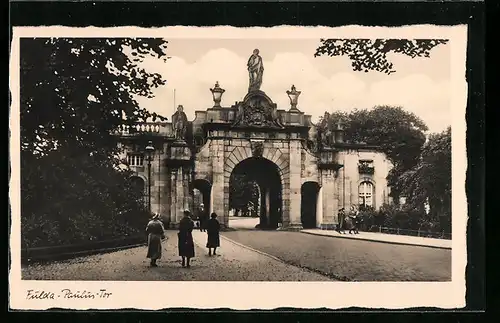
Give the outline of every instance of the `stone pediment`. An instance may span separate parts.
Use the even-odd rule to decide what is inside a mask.
[[[257,127],[280,128],[284,127],[277,110],[277,106],[263,91],[252,91],[247,94],[242,102],[238,103],[236,107],[236,115],[234,123],[233,121],[233,126],[248,127]]]

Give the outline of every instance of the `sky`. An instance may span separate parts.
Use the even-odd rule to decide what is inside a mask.
[[[278,105],[278,109],[290,109],[290,104],[286,92],[293,84],[301,93],[298,103],[298,108],[307,114],[315,121],[327,111],[350,111],[354,109],[369,109],[377,105],[398,105],[420,117],[428,125],[430,132],[441,132],[451,125],[450,92],[451,73],[450,68],[450,44],[441,45],[433,49],[429,58],[412,58],[399,54],[389,54],[397,72],[390,75],[375,71],[363,72],[353,71],[349,59],[345,57],[313,57],[320,41],[312,39],[172,39],[168,41],[167,55],[172,57],[165,62],[159,59],[149,58],[141,64],[147,71],[160,73],[166,81],[165,85],[154,90],[154,99],[136,98],[141,106],[171,119],[177,105],[182,105],[189,119],[193,121],[196,110],[205,110],[213,106],[211,90],[217,80],[225,91],[220,105],[229,107],[237,101],[241,101],[247,93],[248,83],[247,61],[254,48],[258,48],[264,64],[263,83],[261,89]]]

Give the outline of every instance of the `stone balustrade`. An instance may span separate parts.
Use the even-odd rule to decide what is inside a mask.
[[[125,124],[120,126],[118,133],[125,136],[129,135],[146,134],[153,134],[158,135],[169,136],[173,135],[172,127],[171,123],[159,122],[139,122],[132,125]]]

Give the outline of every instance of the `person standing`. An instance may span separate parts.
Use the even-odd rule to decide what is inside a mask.
[[[148,235],[148,245],[147,258],[151,258],[150,265],[152,267],[157,267],[156,261],[161,258],[162,252],[162,241],[165,237],[164,227],[160,219],[160,215],[156,213],[148,223],[146,227],[146,232]]]
[[[207,221],[207,242],[206,246],[209,250],[209,254],[207,255],[211,256],[212,254],[212,247],[213,249],[213,253],[214,257],[216,254],[216,250],[220,245],[220,224],[218,220],[217,219],[217,215],[215,212],[211,214],[211,219]]]
[[[178,247],[179,255],[182,259],[182,267],[190,268],[190,259],[194,257],[195,254],[194,249],[194,243],[192,235],[192,232],[194,228],[194,223],[191,218],[191,214],[189,210],[184,210],[184,217],[180,220],[179,224],[178,241]]]
[[[206,227],[207,217],[206,211],[203,203],[201,203],[199,208],[197,214],[198,212],[198,217],[200,232],[202,232],[206,231]]]
[[[351,221],[351,225],[349,229],[349,234],[352,234],[353,231],[355,235],[359,233],[357,226],[359,221],[358,220],[358,211],[354,205],[352,206],[351,207],[351,213],[349,217],[350,217]]]
[[[336,231],[340,234],[344,233],[345,234],[344,228],[345,226],[345,213],[344,208],[342,208],[339,210],[338,217],[338,224],[337,229]]]

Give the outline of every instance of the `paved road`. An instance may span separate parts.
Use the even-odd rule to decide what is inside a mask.
[[[260,222],[260,218],[246,217],[230,217],[229,220],[229,227],[231,228],[240,230],[241,229],[255,229],[255,226]]]
[[[34,264],[22,269],[22,279],[47,280],[119,280],[152,281],[158,280],[175,281],[192,280],[205,281],[269,281],[273,280],[290,281],[325,281],[330,280],[328,277],[290,265],[235,244],[225,239],[221,239],[220,255],[216,257],[208,257],[204,246],[206,242],[206,233],[194,232],[196,247],[196,256],[192,261],[192,267],[188,269],[180,267],[180,259],[177,255],[177,246],[176,231],[167,231],[168,242],[164,244],[164,253],[158,268],[149,268],[146,256],[146,247],[141,247],[104,254],[78,258],[72,260],[56,262],[40,265]]]
[[[451,250],[415,246],[397,245],[376,242],[316,236],[298,232],[245,230],[222,233],[224,236],[245,245],[272,255],[291,264],[318,272],[335,279],[350,281],[451,281]]]

